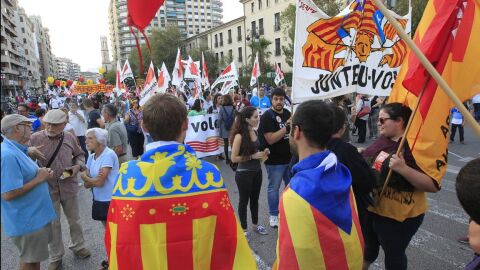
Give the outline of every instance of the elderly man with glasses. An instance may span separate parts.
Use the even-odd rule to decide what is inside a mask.
[[[6,235],[10,238],[20,252],[20,269],[40,269],[40,262],[48,258],[48,243],[51,239],[51,223],[56,217],[46,182],[47,178],[52,176],[53,170],[44,167],[39,168],[35,162],[27,156],[28,150],[27,144],[31,135],[32,121],[24,116],[17,114],[12,114],[3,118],[1,122],[1,131],[5,138],[1,145],[1,210],[2,227]]]
[[[90,251],[85,248],[83,233],[80,223],[79,208],[77,195],[79,190],[78,184],[75,180],[78,172],[85,161],[84,153],[79,144],[76,138],[71,132],[63,132],[67,122],[67,116],[61,109],[50,110],[44,117],[45,129],[36,133],[31,136],[30,142],[32,146],[37,146],[44,154],[47,159],[40,161],[40,165],[53,169],[53,176],[48,178],[48,182],[52,201],[58,217],[52,223],[53,239],[49,246],[50,250],[50,264],[49,269],[61,269],[64,247],[62,239],[60,216],[62,207],[69,224],[70,233],[72,244],[70,248],[76,256],[83,259],[91,256]]]

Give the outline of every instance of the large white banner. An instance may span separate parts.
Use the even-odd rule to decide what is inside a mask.
[[[213,155],[217,155],[223,152],[223,145],[220,144],[221,139],[219,135],[219,127],[218,114],[209,114],[205,115],[194,116],[188,117],[189,122],[189,126],[186,134],[185,143],[191,146],[196,152],[198,158],[200,158]]]
[[[310,0],[297,0],[296,19],[296,29],[294,49],[293,93],[292,98],[295,103],[301,102],[312,99],[323,99],[354,92],[372,95],[385,96],[389,95],[407,51],[407,47],[404,41],[399,38],[397,32],[371,0],[359,0],[351,2],[341,13],[334,17],[330,17],[323,12]],[[392,13],[405,30],[410,33],[410,13],[404,17]]]

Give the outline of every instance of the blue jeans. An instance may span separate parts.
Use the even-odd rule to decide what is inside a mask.
[[[268,197],[269,211],[270,216],[278,216],[279,210],[278,211],[279,201],[279,189],[283,178],[286,187],[290,181],[289,164],[285,164],[283,165],[266,165],[267,173],[269,182],[268,183],[267,193]]]

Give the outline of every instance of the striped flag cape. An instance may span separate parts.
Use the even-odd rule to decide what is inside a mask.
[[[184,270],[203,269],[256,269],[256,263],[242,230],[237,221],[220,172],[214,165],[197,158],[191,147],[181,144],[169,144],[146,151],[139,160],[123,163],[119,171],[119,176],[114,188],[107,221],[105,244],[109,260],[109,269],[114,270],[165,269],[180,269]]]
[[[361,269],[363,262],[363,248],[364,244],[354,198],[351,188],[351,176],[349,170],[342,164],[337,161],[337,157],[329,151],[325,151],[310,156],[303,160],[293,167],[294,176],[280,198],[279,231],[277,246],[277,260],[274,265],[273,269],[289,270],[304,269]]]

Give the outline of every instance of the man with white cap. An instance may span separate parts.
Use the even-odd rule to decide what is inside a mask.
[[[1,122],[1,131],[5,138],[1,145],[1,213],[2,227],[5,233],[12,241],[18,249],[20,254],[20,269],[40,269],[40,262],[48,258],[48,244],[52,238],[51,223],[56,216],[49,193],[48,186],[45,181],[54,174],[51,169],[43,167],[39,168],[35,162],[27,155],[28,149],[27,144],[31,136],[33,119],[17,114],[12,114],[3,118]]]
[[[83,259],[91,255],[89,250],[85,248],[82,228],[80,224],[79,208],[77,195],[79,190],[79,186],[75,180],[81,166],[85,164],[85,160],[84,153],[79,144],[76,138],[72,133],[63,131],[67,122],[66,114],[61,109],[53,109],[46,114],[43,120],[45,124],[45,129],[32,135],[30,140],[30,144],[39,148],[44,154],[47,159],[39,162],[41,166],[47,167],[53,169],[53,176],[48,178],[48,182],[52,201],[58,217],[52,223],[53,239],[49,245],[50,251],[50,263],[49,270],[61,269],[64,247],[62,239],[60,216],[62,207],[69,224],[70,233],[72,244],[70,248],[76,256]]]

